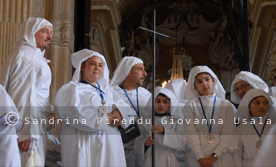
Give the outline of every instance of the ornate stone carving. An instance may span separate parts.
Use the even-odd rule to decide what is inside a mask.
[[[273,23],[271,24],[273,24],[271,28],[273,40],[276,40],[276,13],[273,13]]]
[[[69,34],[70,24],[67,24],[63,22],[61,27],[60,28],[60,44],[65,45],[63,44],[68,45],[70,44],[70,39]]]
[[[270,57],[268,61],[267,62],[269,72],[268,73],[267,80],[267,84],[270,86],[276,86],[276,48],[274,48],[274,49],[270,51],[271,56]]]
[[[69,33],[70,35],[69,31],[71,27],[70,24],[71,23],[59,22],[53,22],[54,29],[53,34],[52,42],[51,42],[52,44],[61,45],[69,45],[70,43],[70,38]]]

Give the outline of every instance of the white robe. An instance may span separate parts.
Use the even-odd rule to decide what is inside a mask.
[[[275,166],[276,162],[275,153],[276,155],[276,147],[275,143],[276,139],[276,125],[274,124],[275,125],[271,127],[266,137],[263,142],[262,146],[257,156],[253,166],[256,167],[258,167],[263,166],[261,167],[268,166]]]
[[[176,150],[177,151],[184,151],[186,146],[186,140],[184,136],[184,132],[183,125],[179,124],[178,124],[176,119],[172,119],[174,123],[171,123],[172,116],[155,116],[155,125],[159,125],[163,126],[165,131],[164,134],[156,134],[154,139],[155,141],[155,166],[162,167],[160,166],[169,167],[178,167],[179,165],[178,161],[175,155]],[[151,121],[147,120],[150,124],[146,124],[146,119],[142,122],[144,123],[139,125],[139,126],[141,130],[141,135],[137,140],[135,148],[135,153],[138,158],[142,160],[143,160],[142,165],[142,167],[147,166],[151,166],[151,153],[151,146],[147,148],[146,153],[145,150],[145,141],[147,137],[151,136],[151,130],[150,132],[151,126]]]
[[[209,134],[209,130],[207,124],[202,122],[205,118],[198,98],[192,101],[187,102],[185,108],[183,112],[184,116],[184,128],[185,136],[187,140],[187,148],[186,152],[187,158],[187,166],[196,166],[200,167],[199,159],[209,157],[212,153],[216,153],[219,158],[216,162],[212,164],[213,167],[234,166],[233,156],[232,158],[231,152],[237,148],[237,144],[235,134],[236,130],[236,126],[234,123],[234,116],[233,107],[229,101],[218,97],[216,97],[216,101],[214,115],[215,123],[213,123],[211,133],[215,137],[215,142],[211,144],[207,143],[205,137]],[[208,96],[200,96],[202,103],[209,125],[212,114],[214,101],[214,95],[210,95]],[[222,120],[224,124],[218,124]],[[190,119],[190,122],[186,123],[186,119],[188,122]],[[195,121],[198,119],[199,123]]]
[[[271,86],[269,92],[270,96],[271,96],[275,98],[276,98],[276,86],[272,86],[272,88]]]
[[[24,119],[25,124],[23,128],[19,133],[20,137],[20,141],[31,139],[35,144],[42,161],[43,165],[45,161],[46,145],[46,140],[47,136],[42,134],[46,134],[46,130],[48,125],[42,124],[33,124],[34,120],[38,120],[40,123],[40,119],[44,119],[48,120],[51,112],[50,109],[50,105],[49,96],[51,80],[51,72],[47,63],[50,62],[44,58],[44,53],[38,48],[26,44],[23,46],[19,47],[19,49],[15,49],[6,60],[3,65],[0,71],[0,82],[4,87],[16,105],[21,117]],[[21,159],[22,165],[25,165],[32,149],[32,148],[27,152],[21,152]],[[31,142],[31,147],[33,144]],[[26,119],[28,120],[26,123]]]
[[[138,91],[139,109],[140,117],[145,118],[149,117],[150,116],[148,115],[152,113],[147,113],[146,112],[144,108],[147,102],[151,95],[151,94],[149,91],[142,87],[140,87],[139,86]],[[135,140],[125,143],[124,146],[125,154],[126,158],[127,166],[138,166],[142,165],[138,161],[133,152],[133,149]],[[138,117],[138,116],[133,108],[126,95],[123,89],[117,85],[112,87],[117,94],[125,103],[129,105],[128,108],[133,111],[129,112],[128,119],[131,119],[133,116],[136,120]],[[136,109],[137,111],[137,97],[136,88],[135,90],[129,91],[130,90],[125,90],[127,93],[129,98]]]
[[[110,127],[106,122],[107,114],[103,114],[101,122],[98,113],[98,109],[101,104],[101,98],[98,92],[91,85],[78,82],[76,83],[71,81],[63,86],[58,92],[55,101],[59,116],[65,124],[61,133],[61,152],[62,166],[121,166],[126,166],[124,150],[120,133],[117,127]],[[110,87],[100,84],[100,88],[104,92],[103,97],[106,102],[105,106],[108,107],[108,114],[118,107],[124,119],[128,116],[120,110],[119,105],[116,106],[111,96],[114,96]],[[73,118],[79,120],[79,124],[72,122]]]
[[[15,107],[14,103],[11,99],[7,94],[3,87],[0,84],[0,166],[10,167],[13,166],[20,167],[21,165],[21,161],[18,146],[18,142],[17,144],[18,137],[16,133],[16,126],[11,126],[7,124],[8,119],[6,119],[6,116],[8,116],[10,111],[11,112],[16,112],[14,113],[19,114]],[[18,128],[22,128],[23,124],[23,120],[19,120],[18,125],[21,124],[22,126]],[[10,121],[15,121],[20,118],[16,118]]]
[[[138,89],[138,93],[139,109],[140,117],[145,118],[150,117],[148,116],[152,113],[146,113],[145,109],[144,108],[147,102],[151,95],[151,94],[149,91],[142,87],[139,87]],[[141,165],[135,157],[133,151],[134,144],[135,140],[134,140],[127,143],[124,143],[124,147],[127,165],[128,166],[139,166]],[[134,116],[136,120],[138,117],[138,116],[133,108],[126,95],[123,89],[118,86],[120,85],[117,85],[112,87],[114,90],[118,95],[125,103],[129,105],[128,107],[131,112],[129,112],[128,119],[130,119]],[[131,91],[125,89],[125,90],[127,93],[129,98],[136,109],[137,111],[137,94],[136,89]]]
[[[246,119],[246,124],[241,121],[243,120],[240,120],[240,124],[237,129],[238,133],[238,149],[235,153],[234,155],[236,166],[253,166],[254,161],[259,151],[259,150],[256,146],[256,142],[260,139],[252,124],[251,125],[250,120]],[[260,135],[267,116],[263,116],[265,117],[262,117],[262,121],[259,117],[250,118],[255,120],[255,125]],[[271,120],[271,124],[266,124],[262,135],[261,138],[263,142],[262,144],[263,146],[266,137],[271,127],[275,124],[275,120]]]

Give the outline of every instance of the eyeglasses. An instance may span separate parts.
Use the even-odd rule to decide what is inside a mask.
[[[236,92],[238,92],[241,88],[241,90],[245,90],[243,89],[250,85],[251,84],[247,84],[245,85],[241,84],[239,87],[235,87],[233,91]]]

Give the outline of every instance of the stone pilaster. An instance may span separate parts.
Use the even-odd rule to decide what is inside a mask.
[[[0,67],[14,47],[16,42],[17,33],[19,28],[24,21],[31,16],[31,12],[32,10],[31,6],[32,4],[32,0],[0,0],[0,30],[1,28],[0,35]]]
[[[113,72],[115,69],[118,63],[122,57],[118,27],[121,21],[120,13],[117,5],[116,1],[112,0],[92,0],[91,13],[91,49],[99,52],[105,56],[110,72],[110,76],[112,76]]]
[[[256,1],[252,1],[253,3],[249,18],[252,21],[253,25],[250,36],[250,62],[252,70],[252,72],[258,75],[263,79],[267,78],[268,74],[266,73],[268,73],[266,68],[264,68],[267,63],[267,60],[269,60],[271,55],[270,53],[273,46],[273,39],[272,37],[273,33],[271,30],[272,25],[273,27],[274,21],[274,14],[276,10],[276,3],[275,1],[267,0],[260,0]]]

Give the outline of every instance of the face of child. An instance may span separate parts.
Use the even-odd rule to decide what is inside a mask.
[[[200,96],[205,95],[212,95],[213,93],[214,78],[210,78],[212,77],[208,74],[204,74],[204,73],[202,74],[198,74],[195,79],[195,89],[197,89],[199,93]]]
[[[155,108],[156,114],[160,115],[161,114],[166,114],[168,111],[170,107],[170,99],[167,97],[163,97],[165,96],[158,95],[155,100]]]
[[[263,96],[259,96],[261,97],[258,97],[252,100],[249,107],[249,111],[251,111],[251,116],[254,117],[261,117],[265,116],[268,110],[269,106],[269,101]]]

